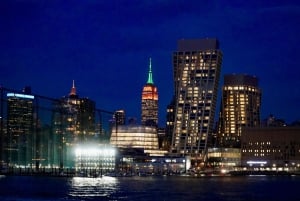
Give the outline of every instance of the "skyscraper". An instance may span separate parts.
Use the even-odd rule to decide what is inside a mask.
[[[152,75],[151,58],[150,58],[148,78],[148,80],[145,86],[143,87],[141,101],[141,113],[142,125],[155,126],[159,125],[158,124],[158,93],[157,88],[154,84],[153,80]]]
[[[59,102],[56,103],[53,118],[53,125],[56,148],[53,149],[57,152],[54,155],[54,163],[59,162],[60,166],[67,165],[72,165],[72,156],[71,156],[74,146],[79,143],[82,143],[93,140],[93,136],[95,135],[95,102],[87,98],[80,98],[77,94],[75,84],[73,80],[73,84],[70,92],[68,96],[61,98]]]
[[[222,59],[222,53],[219,47],[218,39],[198,39],[196,40],[180,40],[178,43],[178,50],[173,53],[174,80],[175,98],[175,117],[171,150],[175,154],[186,155],[190,156],[192,161],[201,162],[205,159],[207,146],[209,142],[209,138],[213,129],[214,119],[217,97],[218,87],[220,75]]]
[[[219,145],[223,147],[228,147],[241,148],[240,140],[242,131],[242,127],[255,127],[260,125],[260,115],[261,95],[261,91],[258,87],[258,79],[254,76],[238,74],[238,75],[233,74],[229,75],[224,75],[224,85],[222,88],[222,96],[220,116],[219,122],[218,137]]]
[[[5,149],[7,161],[11,164],[22,166],[26,166],[31,165],[34,154],[34,144],[33,140],[34,130],[34,113],[34,97],[31,93],[31,89],[27,86],[23,91],[23,93],[7,93],[8,103],[8,125]]]

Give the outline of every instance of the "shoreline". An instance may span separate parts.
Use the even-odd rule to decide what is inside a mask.
[[[227,173],[210,172],[210,173],[206,172],[202,172],[191,174],[182,173],[184,174],[171,174],[167,175],[163,174],[124,174],[120,173],[98,174],[84,174],[86,175],[76,173],[73,171],[66,171],[58,172],[60,171],[48,172],[38,172],[34,171],[18,172],[0,172],[0,175],[7,176],[22,176],[45,177],[68,177],[68,178],[72,177],[95,178],[100,178],[104,176],[113,177],[185,177],[196,178],[219,177],[224,177],[247,176],[300,176],[300,172],[277,171],[249,171],[251,170],[246,171],[242,170],[244,171],[231,171]]]

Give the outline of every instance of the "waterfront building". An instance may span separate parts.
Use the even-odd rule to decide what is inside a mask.
[[[273,170],[281,170],[284,168],[291,169],[289,170],[298,169],[299,171],[300,165],[300,127],[262,127],[258,128],[243,128],[243,133],[241,137],[242,148],[241,149],[241,165],[245,167],[271,168]]]
[[[261,95],[261,91],[258,86],[258,81],[257,77],[249,75],[237,74],[224,75],[224,84],[222,88],[222,95],[220,116],[219,123],[218,139],[218,143],[220,147],[231,147],[240,148],[241,146],[240,138],[242,134],[242,127],[256,127],[260,125],[260,117]]]
[[[190,161],[188,157],[167,157],[169,156],[161,157],[153,157],[149,156],[142,159],[144,160],[133,160],[133,162],[129,163],[130,167],[132,167],[133,171],[136,175],[142,176],[149,175],[170,175],[183,174],[187,172],[190,168]]]
[[[152,73],[151,59],[150,57],[149,66],[148,79],[146,85],[145,84],[142,91],[141,102],[141,115],[142,125],[152,126],[156,126],[157,128],[158,122],[158,91],[156,86],[154,85]]]
[[[35,96],[31,95],[31,91],[30,87],[25,87],[22,93],[7,93],[7,129],[4,145],[5,158],[9,165],[14,166],[27,167],[33,164],[34,151],[34,102]]]
[[[232,170],[236,167],[240,167],[241,163],[241,149],[239,148],[208,148],[208,156],[207,167],[218,168],[222,168],[225,170]]]
[[[108,145],[86,144],[80,144],[82,145],[77,145],[75,148],[75,170],[78,175],[87,176],[97,176],[101,175],[106,172],[113,171],[115,170],[117,150],[114,148]]]
[[[210,143],[210,139],[213,128],[216,105],[222,60],[222,53],[219,47],[219,43],[217,39],[198,39],[196,40],[179,40],[177,51],[173,53],[174,80],[175,110],[175,116],[171,150],[172,154],[183,155],[189,155],[194,162],[193,166],[203,162],[206,156],[207,147]]]
[[[157,128],[155,127],[150,126],[134,125],[129,125],[127,126],[122,125],[115,127],[115,125],[112,129],[112,132],[110,140],[110,144],[113,145],[118,148],[143,149],[145,153],[152,155],[163,155],[167,153],[166,151],[159,150],[159,146],[157,132]]]
[[[90,141],[94,139],[95,131],[95,102],[87,98],[80,98],[77,94],[74,81],[70,92],[68,96],[61,98],[54,106],[53,122],[54,138],[54,164],[59,164],[60,167],[64,166],[71,167],[74,165],[74,146],[81,143]]]

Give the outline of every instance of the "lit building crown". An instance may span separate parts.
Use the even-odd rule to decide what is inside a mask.
[[[158,98],[157,87],[156,87],[153,85],[145,85],[143,88],[142,96],[142,100],[158,100]]]
[[[141,113],[142,119],[142,124],[144,125],[147,123],[145,122],[151,121],[155,123],[157,126],[158,120],[158,92],[157,88],[154,84],[152,74],[152,70],[151,57],[149,60],[149,70],[147,83],[143,87],[141,99],[142,99],[142,115]]]
[[[76,96],[77,95],[76,92],[75,82],[73,79],[73,84],[69,95],[72,96]]]
[[[154,84],[152,76],[152,71],[151,58],[149,60],[149,68],[148,79],[147,84]]]
[[[151,58],[149,60],[149,68],[148,79],[147,84],[143,87],[142,96],[142,100],[158,100],[158,93],[157,88],[154,84],[152,75],[152,71]]]

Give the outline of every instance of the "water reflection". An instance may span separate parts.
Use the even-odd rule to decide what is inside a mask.
[[[95,178],[75,177],[71,179],[71,187],[68,195],[74,198],[80,198],[80,197],[84,198],[89,197],[106,198],[110,198],[111,196],[112,195],[116,193],[119,188],[119,182],[117,178],[103,176],[105,177]]]
[[[8,176],[4,177],[0,175],[0,201],[13,201],[11,200],[21,201],[25,200],[30,201],[51,201],[55,200],[60,201],[77,201],[82,200],[92,201],[96,200],[115,201],[169,201],[180,200],[199,201],[203,200],[208,201],[240,201],[259,200],[268,201],[291,200],[300,200],[299,190],[300,182],[300,177],[278,176],[252,177],[211,177],[205,178],[175,177],[116,177],[88,178],[76,177],[72,178],[58,177]]]

